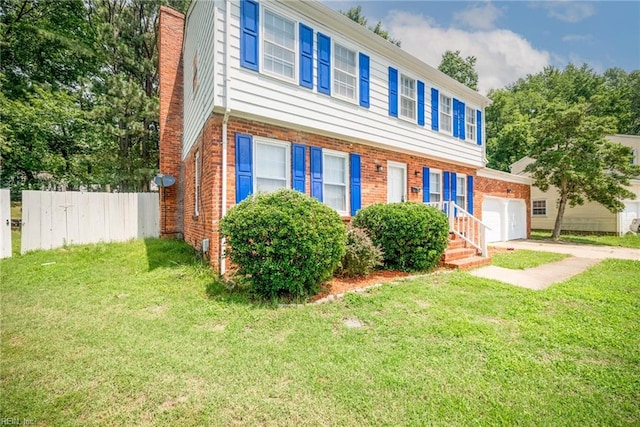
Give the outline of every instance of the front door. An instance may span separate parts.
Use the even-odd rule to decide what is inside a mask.
[[[387,182],[388,190],[388,203],[403,202],[407,200],[407,174],[406,164],[388,161],[388,178]]]

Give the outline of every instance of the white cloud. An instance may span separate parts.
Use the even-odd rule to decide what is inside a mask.
[[[585,2],[565,1],[551,1],[547,2],[533,3],[532,7],[538,8],[539,7],[546,9],[549,16],[570,23],[575,23],[585,19],[595,14],[595,8],[593,4]]]
[[[535,74],[551,63],[551,56],[549,52],[537,50],[525,39],[520,35],[508,30],[497,29],[485,31],[465,31],[460,29],[438,27],[434,20],[423,16],[393,10],[382,22],[394,37],[401,40],[403,49],[437,69],[445,50],[460,50],[463,57],[474,55],[477,59],[476,67],[479,77],[479,91],[484,93],[493,88],[501,88],[528,74]]]
[[[592,35],[588,34],[584,35],[578,35],[575,34],[571,35],[566,35],[562,37],[562,41],[567,42],[577,42],[588,41],[592,39]]]
[[[504,11],[490,2],[487,2],[481,5],[476,5],[455,13],[454,16],[454,20],[463,24],[472,29],[483,30],[489,30],[495,28],[495,21],[503,15]]]

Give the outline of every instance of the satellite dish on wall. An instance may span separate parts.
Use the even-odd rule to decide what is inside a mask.
[[[173,185],[176,181],[176,178],[171,175],[157,174],[154,178],[154,183],[160,187],[169,187]]]

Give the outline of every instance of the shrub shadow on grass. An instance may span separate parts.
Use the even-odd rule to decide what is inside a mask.
[[[144,240],[148,264],[148,271],[152,271],[158,268],[174,268],[184,266],[197,266],[206,265],[193,248],[183,241],[175,239],[168,239],[148,238]]]
[[[218,276],[208,284],[205,291],[209,299],[225,303],[242,305],[254,308],[277,308],[282,301],[276,299],[272,300],[264,300],[250,290],[248,286],[235,284],[230,280]]]

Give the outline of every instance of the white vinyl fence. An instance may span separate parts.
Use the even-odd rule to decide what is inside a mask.
[[[0,189],[0,258],[7,258],[12,256],[11,224],[10,211],[10,191],[7,189]]]
[[[67,244],[81,244],[102,242],[125,241],[136,238],[159,237],[159,202],[158,193],[97,193],[73,192],[22,191],[22,220],[21,253],[38,249],[49,249],[63,246]]]

